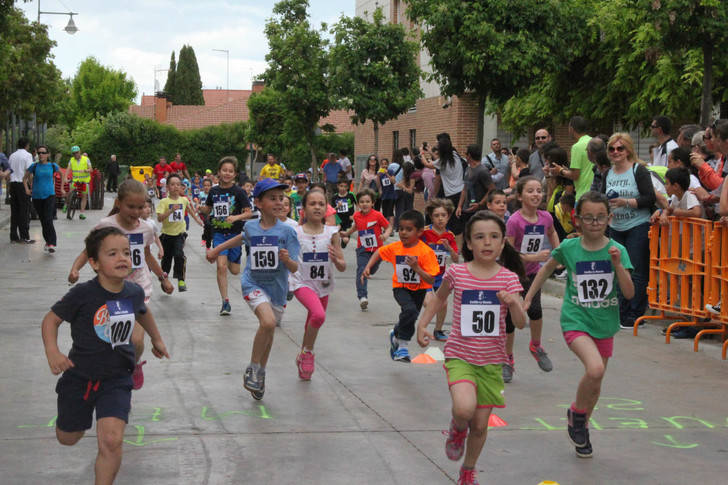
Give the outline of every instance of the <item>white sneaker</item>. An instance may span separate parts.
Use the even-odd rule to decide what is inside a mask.
[[[360,307],[362,311],[366,311],[368,306],[368,301],[367,297],[362,297],[359,299],[360,303]]]
[[[706,304],[705,306],[706,310],[713,314],[719,315],[721,312],[721,302],[719,302],[715,305]]]

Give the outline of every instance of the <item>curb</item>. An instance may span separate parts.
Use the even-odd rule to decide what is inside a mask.
[[[542,288],[542,292],[551,296],[563,299],[565,291],[566,282],[553,279],[554,278],[548,278],[544,283]]]

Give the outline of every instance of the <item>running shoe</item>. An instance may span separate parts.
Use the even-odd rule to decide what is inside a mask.
[[[719,315],[721,312],[721,302],[719,302],[715,305],[706,304],[705,306],[706,310],[713,314]]]
[[[47,248],[49,249],[47,249],[49,253],[55,253],[56,249],[56,246],[54,245],[48,245]]]
[[[360,305],[360,307],[362,311],[366,311],[368,306],[368,301],[367,297],[362,297],[359,299]]]
[[[296,362],[300,379],[305,380],[310,380],[315,369],[314,360],[314,354],[309,351],[301,351],[296,358]]]
[[[179,292],[183,292],[187,291],[187,287],[185,281],[180,279],[179,281],[178,279],[178,290]]]
[[[578,446],[575,447],[575,451],[578,458],[592,458],[593,451],[589,436],[589,431],[587,427],[586,432],[586,441],[585,445],[580,447]]]
[[[407,348],[397,348],[397,349],[394,353],[393,360],[401,362],[405,362],[408,363],[412,360],[410,360],[410,356]]]
[[[137,363],[132,374],[133,390],[137,390],[141,389],[144,383],[144,375],[143,371],[142,366],[146,364],[146,361],[142,361]]]
[[[85,214],[81,213],[79,215],[79,219],[83,220],[87,219],[86,218]]]
[[[250,366],[248,366],[245,371],[244,378],[244,388],[249,391],[254,399],[259,400],[263,398],[265,387],[265,370],[259,367],[257,371]]]
[[[47,253],[48,251],[49,253],[49,245],[47,244],[45,244],[43,248],[43,251]]]
[[[512,363],[508,362],[502,365],[502,376],[504,383],[510,383],[512,380],[514,371],[514,367]]]
[[[394,334],[394,330],[392,329],[389,333],[390,352],[390,356],[394,361],[395,356],[395,352],[397,351],[399,346],[396,338]]]
[[[477,478],[477,474],[475,469],[467,469],[461,466],[459,477],[456,485],[479,485]]]
[[[564,270],[554,272],[553,275],[555,279],[560,280],[566,280],[567,276],[567,272],[566,269],[562,269]]]
[[[448,340],[448,336],[444,331],[440,330],[436,330],[432,333],[437,341],[446,341]]]
[[[230,315],[231,311],[231,306],[229,302],[229,300],[224,300],[222,304],[221,311],[220,309],[219,315],[223,316],[226,315]]]
[[[552,363],[544,349],[540,345],[536,347],[531,344],[530,343],[529,348],[530,352],[537,361],[538,365],[543,371],[548,372],[552,371],[553,367]]]
[[[587,417],[586,413],[576,413],[570,407],[567,411],[567,430],[569,438],[573,445],[578,448],[586,446],[588,443],[588,438]]]
[[[464,444],[468,433],[468,429],[460,431],[456,429],[454,421],[451,420],[450,426],[448,431],[442,433],[447,435],[445,446],[446,455],[450,460],[455,461],[459,460],[462,456],[464,452]]]

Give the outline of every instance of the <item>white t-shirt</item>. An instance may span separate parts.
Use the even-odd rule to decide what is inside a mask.
[[[302,225],[296,225],[295,229],[300,246],[300,256],[298,260],[298,271],[289,275],[289,290],[294,291],[304,286],[313,289],[319,297],[327,296],[332,292],[334,280],[333,274],[335,267],[329,258],[328,247],[331,243],[332,236],[340,231],[338,226],[325,225],[322,232],[314,235],[306,233]]]
[[[691,173],[690,176],[690,184],[689,189],[693,189],[702,187],[698,177]]]
[[[653,148],[652,155],[652,166],[667,166],[668,156],[671,151],[678,147],[677,142],[671,139],[666,142],[663,149],[663,145],[659,145]]]
[[[701,217],[705,217],[704,211],[701,204],[695,195],[691,192],[685,191],[682,198],[678,199],[675,195],[671,196],[669,204],[672,208],[683,210],[689,210],[697,206],[701,207]]]
[[[22,182],[26,171],[33,163],[33,158],[31,154],[24,149],[19,149],[12,153],[8,159],[8,163],[12,172],[10,175],[10,182]]]
[[[339,158],[338,162],[341,166],[343,169],[346,176],[347,180],[352,180],[353,176],[352,164],[348,158],[349,157],[344,157],[340,159]]]
[[[443,190],[446,197],[449,197],[453,195],[460,194],[464,188],[464,177],[462,163],[458,155],[454,154],[454,163],[451,165],[444,163],[442,159],[433,162],[433,164],[440,172]]]

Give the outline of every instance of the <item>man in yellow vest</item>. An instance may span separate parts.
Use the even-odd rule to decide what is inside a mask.
[[[78,182],[81,186],[80,192],[81,194],[81,202],[79,218],[83,220],[87,218],[84,213],[86,206],[90,185],[90,175],[92,168],[90,160],[86,155],[81,153],[79,146],[73,146],[71,149],[72,157],[70,158],[66,172],[66,179],[63,183],[71,181],[71,185],[69,188],[69,194],[66,201],[66,206],[69,205],[71,193],[74,188],[74,184]]]

